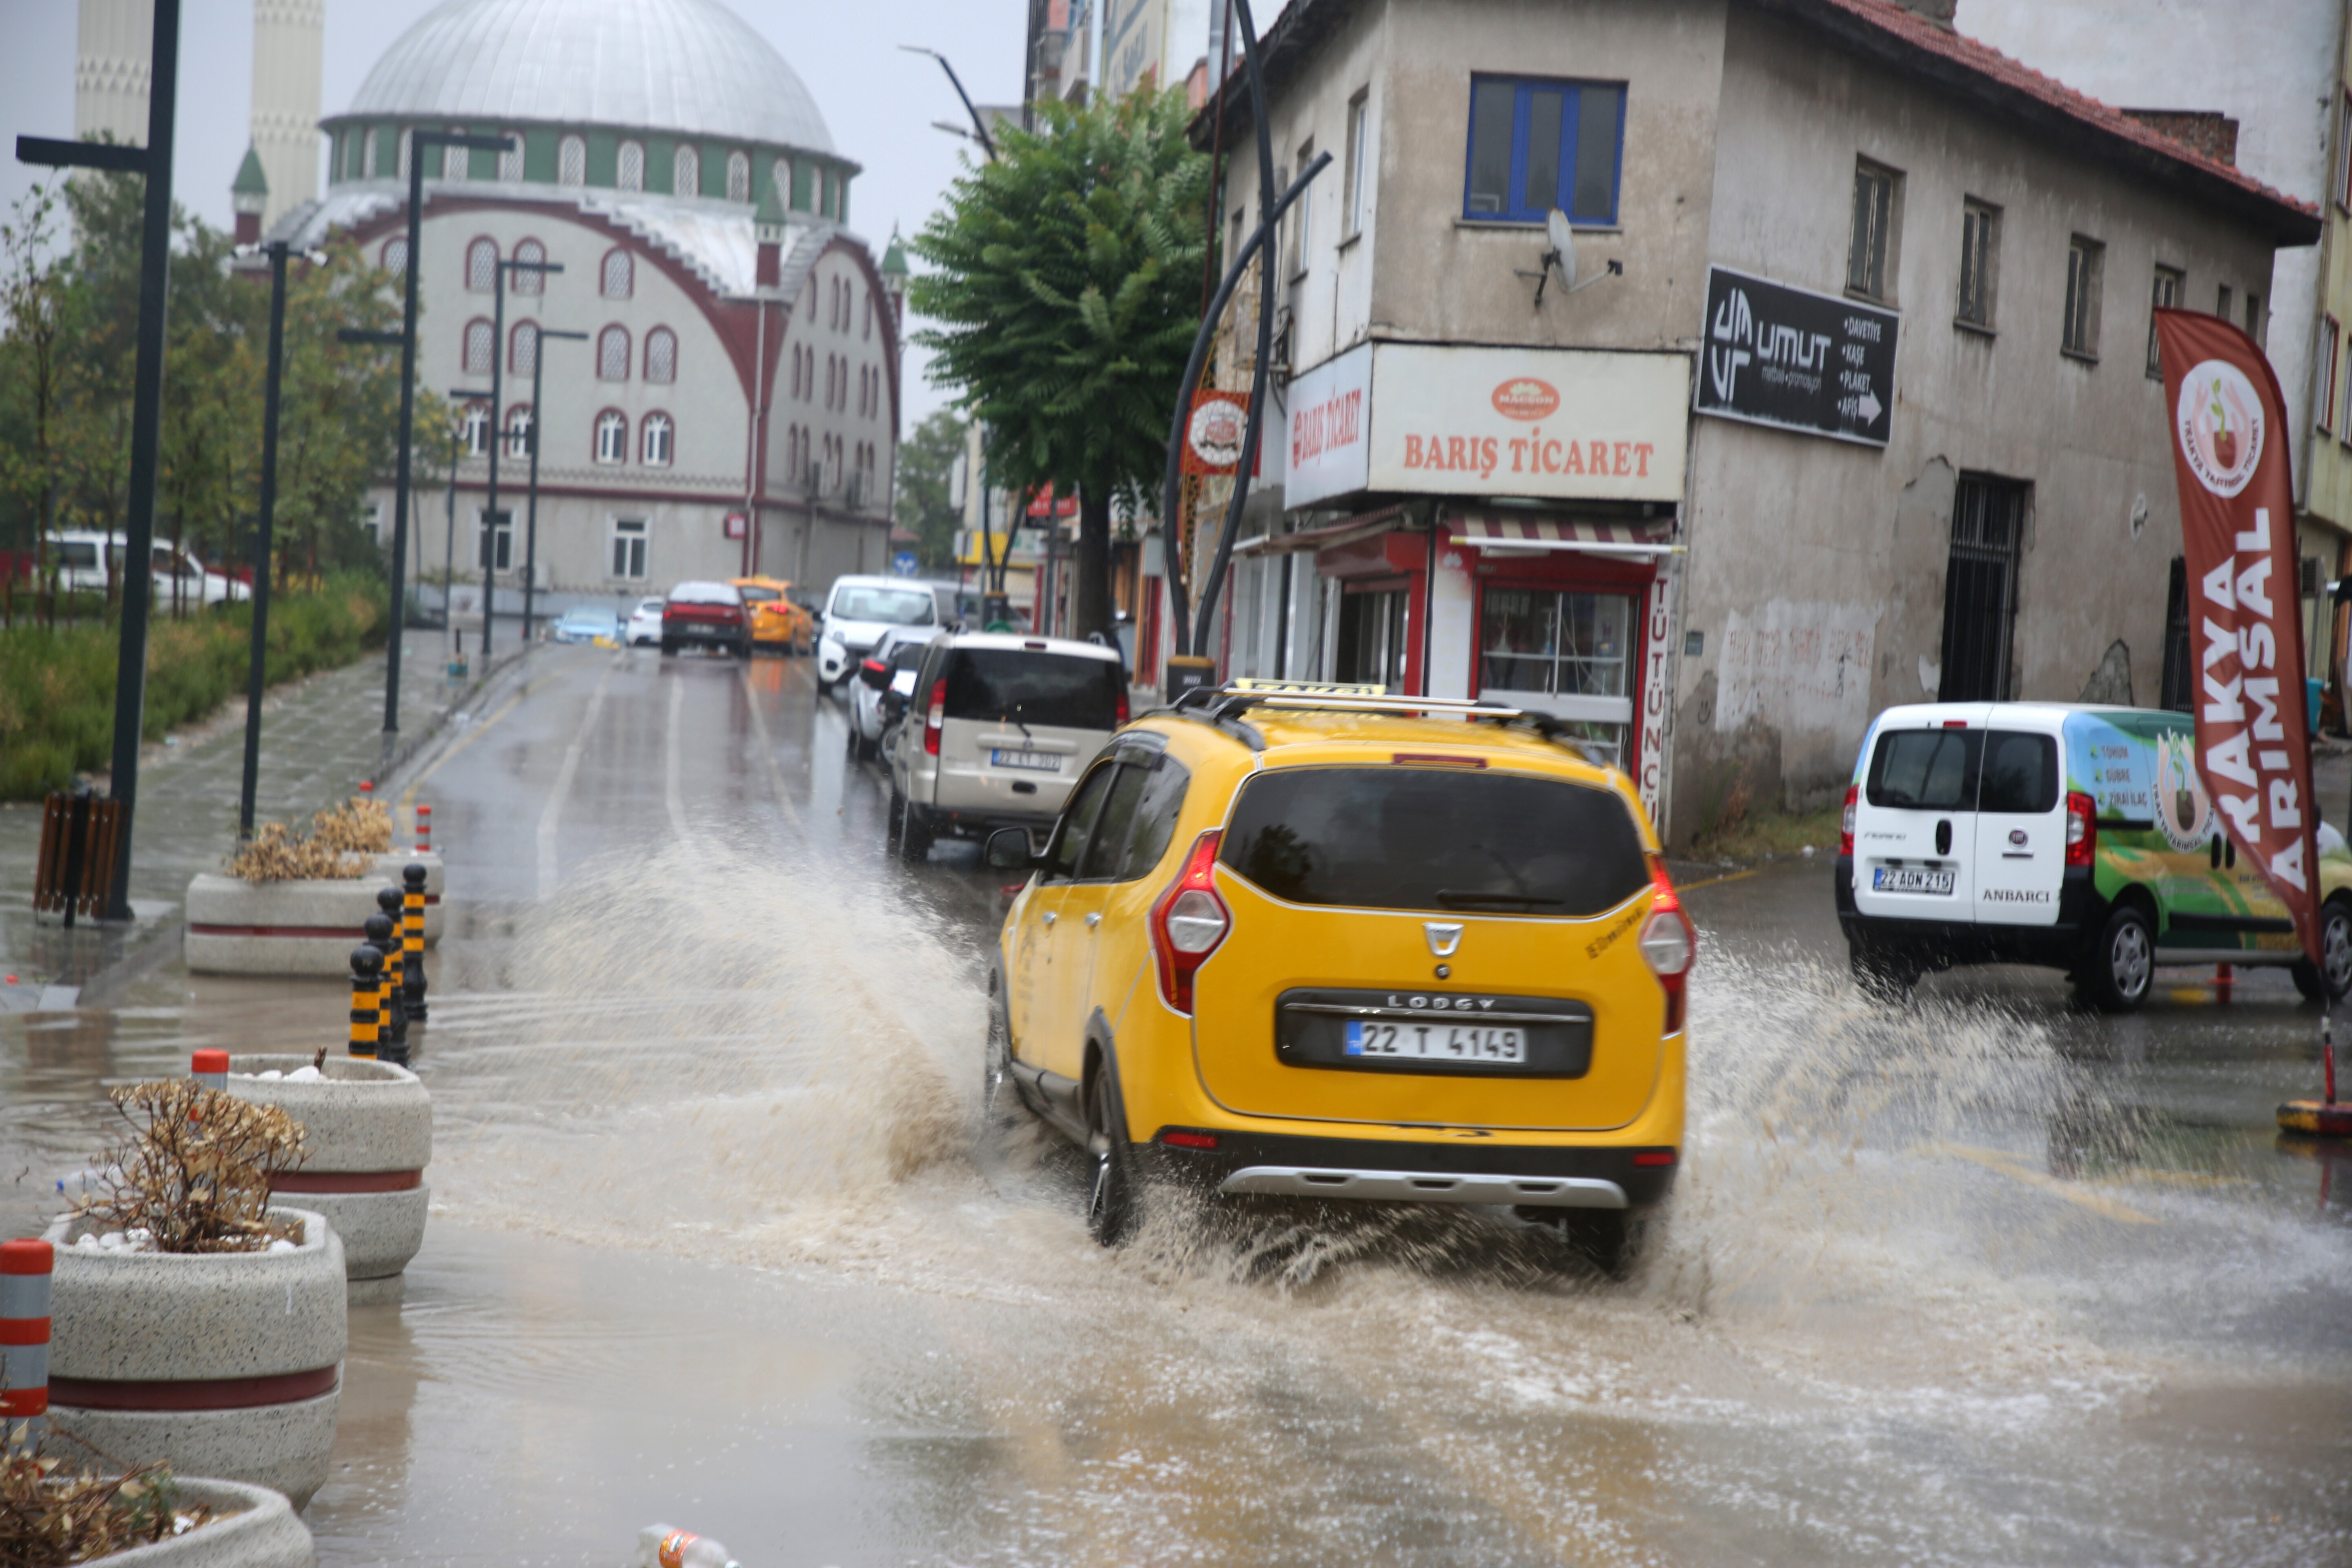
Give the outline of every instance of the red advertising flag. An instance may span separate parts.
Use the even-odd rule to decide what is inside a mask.
[[[2298,561],[2284,403],[2267,360],[2251,339],[2221,317],[2160,309],[2156,317],[2182,518],[2198,767],[2224,830],[2288,907],[2308,958],[2318,966],[2316,826],[2305,693]]]

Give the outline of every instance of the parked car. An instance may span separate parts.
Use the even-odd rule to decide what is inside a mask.
[[[1434,1205],[1507,1205],[1621,1272],[1672,1186],[1685,1128],[1684,1009],[1696,944],[1634,786],[1549,716],[1466,702],[1216,689],[1126,728],[1085,773],[1039,853],[1021,831],[991,836],[987,864],[1030,872],[992,953],[985,1090],[993,1111],[1010,1096],[1089,1154],[1086,1218],[1106,1245],[1132,1232],[1156,1176],[1207,1193]]]
[[[2307,999],[2341,998],[2352,990],[2352,857],[2333,829],[2321,829],[2322,966],[2305,960],[2286,908],[2226,838],[2196,765],[2192,717],[2183,712],[2042,703],[1958,703],[1901,706],[1881,712],[1865,736],[1846,797],[1835,879],[1837,908],[1856,976],[1879,994],[1900,994],[1926,971],[1989,962],[2063,969],[2085,1000],[2106,1011],[2128,1011],[2147,1000],[2159,963],[2286,965]]]
[[[751,632],[742,595],[731,584],[709,581],[685,581],[673,587],[664,604],[660,644],[663,655],[674,655],[685,647],[704,647],[749,659],[751,650]]]
[[[661,597],[651,596],[640,599],[631,614],[626,626],[626,639],[629,646],[658,646],[661,640],[661,623],[666,601]]]
[[[621,637],[621,627],[617,615],[609,608],[594,605],[579,605],[565,611],[550,627],[550,637],[553,642],[572,644],[603,642],[617,645]]]
[[[859,662],[858,678],[847,687],[850,700],[849,751],[853,759],[876,754],[878,743],[890,721],[899,715],[890,712],[887,698],[895,692],[900,713],[911,699],[916,673],[926,652],[930,635],[923,628],[891,628]]]
[[[813,650],[815,641],[814,616],[790,596],[791,582],[761,576],[734,578],[733,584],[740,591],[750,612],[755,648],[767,646],[785,654],[804,654]]]
[[[1055,820],[1080,773],[1128,717],[1128,694],[1115,650],[1089,642],[964,633],[940,636],[929,643],[914,685],[915,703],[888,752],[893,791],[885,826],[889,842],[908,862],[921,862],[938,837],[980,837],[1006,826],[1044,826]]]
[[[820,683],[826,688],[837,686],[854,672],[857,659],[871,651],[885,631],[897,627],[937,628],[940,620],[935,597],[929,587],[899,578],[881,576],[845,576],[835,581],[824,610],[818,649]]]
[[[121,587],[126,542],[122,536],[94,531],[65,531],[50,534],[47,546],[60,592],[100,594]],[[249,584],[206,568],[193,557],[173,550],[168,542],[157,542],[152,545],[152,607],[164,610],[176,602],[184,606],[202,606],[250,598]]]

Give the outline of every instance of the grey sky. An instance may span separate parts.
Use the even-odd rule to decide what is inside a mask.
[[[841,152],[865,166],[852,194],[854,226],[880,250],[894,223],[908,234],[919,227],[957,171],[960,142],[930,123],[962,117],[952,90],[934,62],[898,51],[900,43],[926,44],[948,54],[977,101],[1011,102],[1019,93],[1024,6],[1023,0],[861,0],[849,6],[810,0],[725,0],[775,46],[809,88]],[[252,0],[184,0],[173,195],[180,203],[221,227],[231,222],[228,188],[248,141]],[[77,7],[72,0],[0,0],[0,205],[12,204],[33,184],[34,172],[13,162],[17,134],[71,135]],[[439,0],[327,0],[323,107],[329,114],[344,108],[380,54]],[[911,358],[901,407],[906,429],[940,402]]]

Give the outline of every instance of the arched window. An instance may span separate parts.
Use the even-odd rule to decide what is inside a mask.
[[[528,404],[512,405],[506,412],[507,438],[504,455],[517,459],[530,456],[534,422],[533,412]]]
[[[584,186],[586,151],[584,140],[578,135],[566,135],[559,143],[558,181],[561,185]]]
[[[510,148],[498,155],[498,177],[502,183],[520,183],[524,177],[524,162],[525,142],[522,132],[509,129],[499,132],[511,142]]]
[[[478,318],[468,322],[465,330],[463,341],[462,369],[467,374],[488,374],[493,369],[495,352],[494,327],[488,320]]]
[[[533,374],[539,345],[539,328],[535,322],[527,321],[519,323],[510,330],[508,371],[520,377]]]
[[[673,383],[677,378],[677,338],[669,329],[657,327],[646,334],[645,353],[645,379],[650,383]]]
[[[731,202],[747,203],[751,196],[751,164],[749,155],[740,150],[730,153],[727,166],[726,198]]]
[[[396,276],[404,272],[406,266],[406,241],[404,236],[397,236],[384,241],[380,253],[381,264],[384,270]]]
[[[772,184],[779,209],[790,210],[791,203],[792,164],[789,159],[778,157],[772,164]]]
[[[670,416],[661,413],[653,413],[646,416],[641,424],[641,462],[647,467],[667,467],[672,461],[674,428]]]
[[[496,286],[499,258],[498,247],[492,239],[479,237],[467,247],[466,265],[466,287],[471,292],[490,293]]]
[[[373,178],[377,174],[378,130],[371,125],[364,132],[361,144],[361,163],[359,173],[360,178]]]
[[[600,464],[615,465],[626,462],[628,445],[628,421],[622,413],[608,409],[598,416],[594,431],[594,458]]]
[[[635,192],[644,190],[646,160],[645,150],[642,144],[633,140],[622,142],[618,149],[616,170],[616,185],[622,191]]]
[[[413,129],[404,127],[399,135],[396,174],[404,182],[409,178],[413,148]]]
[[[698,150],[691,144],[680,144],[675,151],[673,163],[673,193],[682,196],[698,196],[700,193],[700,174]]]
[[[518,295],[541,295],[545,288],[545,273],[518,268],[510,272],[508,285],[509,292]],[[533,239],[523,239],[514,247],[513,258],[517,262],[542,264],[547,260],[544,245]]]
[[[874,301],[871,294],[861,294],[863,306],[861,337],[870,341],[874,321]]]
[[[626,299],[633,293],[633,258],[627,250],[616,248],[605,254],[601,269],[601,291],[604,297],[610,299]]]
[[[482,457],[488,452],[489,431],[489,407],[487,402],[471,402],[467,405],[461,426],[461,445],[468,457]]]
[[[597,373],[599,379],[619,382],[629,379],[631,353],[630,337],[625,328],[614,323],[604,328],[598,339]]]

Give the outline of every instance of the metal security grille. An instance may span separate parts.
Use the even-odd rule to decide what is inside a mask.
[[[1940,700],[1946,701],[2001,700],[2010,694],[2011,639],[2027,485],[1978,476],[1962,476],[1956,487],[1946,594]]]
[[[2159,703],[2162,709],[2184,712],[2191,710],[2193,698],[2191,687],[2191,648],[2185,558],[2175,556],[2170,563],[2164,658]]]

